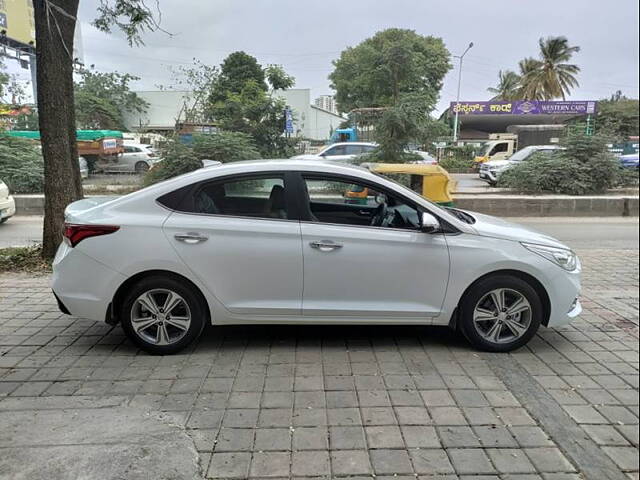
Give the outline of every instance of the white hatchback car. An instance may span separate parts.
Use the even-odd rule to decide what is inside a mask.
[[[76,201],[67,208],[65,238],[54,259],[52,288],[64,313],[122,326],[129,337],[142,349],[155,353],[174,353],[195,340],[207,324],[275,324],[279,323],[448,325],[458,327],[475,347],[492,351],[508,351],[526,344],[541,325],[562,326],[580,313],[580,262],[570,249],[553,238],[489,216],[439,207],[407,188],[361,168],[328,162],[278,160],[238,162],[204,168],[98,205],[96,199]],[[372,194],[364,204],[349,204],[343,194],[355,187],[366,187]]]

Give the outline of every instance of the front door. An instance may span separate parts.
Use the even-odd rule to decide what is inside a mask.
[[[185,208],[188,212],[173,212],[164,224],[164,233],[183,261],[229,311],[236,314],[267,315],[299,315],[301,311],[302,285],[302,257],[299,221],[288,219],[290,207],[283,175],[269,175],[233,177],[206,183],[194,190]]]
[[[437,316],[440,312],[446,291],[449,274],[449,254],[444,234],[428,234],[419,231],[419,214],[417,209],[399,195],[373,189],[368,185],[361,185],[347,178],[303,175],[309,200],[310,220],[301,222],[304,272],[303,314],[311,316],[359,316],[372,320],[383,317],[423,318]],[[344,193],[368,187],[369,197],[359,204],[352,204]]]

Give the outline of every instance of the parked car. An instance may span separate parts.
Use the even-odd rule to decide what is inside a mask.
[[[621,166],[627,168],[633,168],[638,169],[640,164],[639,159],[639,153],[634,154],[620,155],[619,160]]]
[[[578,258],[567,246],[548,236],[490,216],[437,206],[406,187],[359,167],[304,160],[235,162],[197,170],[122,197],[80,200],[67,207],[64,238],[53,263],[52,288],[63,313],[111,324],[120,323],[130,339],[147,352],[167,354],[177,352],[195,340],[207,324],[275,324],[279,323],[447,325],[458,328],[476,348],[493,351],[510,351],[527,343],[541,326],[565,325],[582,311],[579,300],[581,267]],[[341,193],[357,185],[380,192],[371,205],[349,205]]]
[[[500,177],[505,171],[521,162],[529,159],[535,154],[541,153],[546,154],[553,154],[564,148],[556,145],[539,145],[535,146],[529,146],[520,150],[507,159],[503,160],[493,160],[480,164],[479,177],[493,186],[495,186]]]
[[[305,154],[292,157],[292,159],[307,160],[321,160],[323,159],[342,162],[348,162],[353,160],[360,155],[371,153],[377,148],[377,144],[369,142],[342,142],[335,143],[324,148],[316,154]],[[437,160],[426,152],[418,150],[408,150],[408,152],[418,154],[422,160],[418,163],[437,164]]]
[[[14,197],[10,195],[9,187],[0,179],[0,224],[5,222],[16,213]]]
[[[158,158],[152,146],[147,144],[136,144],[128,143],[124,145],[124,153],[112,158],[99,159],[96,164],[96,169],[108,173],[144,173],[149,170],[158,159]]]

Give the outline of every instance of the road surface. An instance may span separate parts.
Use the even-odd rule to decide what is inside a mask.
[[[571,218],[557,217],[538,218],[534,217],[525,217],[508,219],[553,236],[577,249],[586,248],[638,249],[638,217]],[[41,240],[43,216],[15,216],[0,226],[0,248],[11,246],[22,246],[36,243]]]

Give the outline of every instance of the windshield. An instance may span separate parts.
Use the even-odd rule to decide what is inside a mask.
[[[519,161],[524,160],[530,156],[532,152],[532,149],[526,148],[525,148],[521,150],[512,155],[509,159],[511,161]]]

